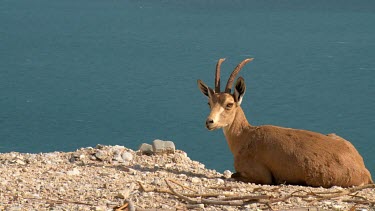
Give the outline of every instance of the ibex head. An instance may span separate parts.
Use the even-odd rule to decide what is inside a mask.
[[[231,92],[232,85],[235,78],[243,66],[247,63],[253,60],[253,58],[250,58],[243,61],[234,69],[229,78],[224,92],[220,92],[220,69],[221,63],[226,59],[220,59],[217,63],[216,69],[215,84],[215,90],[212,89],[205,84],[200,80],[198,80],[198,86],[202,93],[208,97],[208,104],[211,110],[209,115],[206,120],[206,126],[208,130],[213,130],[225,127],[231,124],[235,118],[236,110],[239,108],[246,89],[245,83],[243,78],[239,77],[236,82],[233,94]]]

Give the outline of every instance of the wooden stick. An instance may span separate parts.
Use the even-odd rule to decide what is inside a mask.
[[[183,188],[190,190],[194,192],[197,192],[195,190],[182,184],[177,181],[172,179],[167,179],[170,181],[178,185]]]

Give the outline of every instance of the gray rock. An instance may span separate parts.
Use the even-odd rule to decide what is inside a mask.
[[[123,158],[118,154],[117,154],[115,155],[114,155],[112,159],[113,161],[124,162]]]
[[[156,179],[155,177],[151,183],[152,185],[161,186],[163,184],[161,179],[160,179],[156,177]]]
[[[152,155],[153,153],[153,149],[152,145],[145,143],[144,143],[140,146],[139,151],[143,154],[148,155]]]
[[[95,153],[95,157],[100,160],[102,161],[106,160],[107,156],[107,153],[101,150],[99,150]]]
[[[125,161],[128,161],[129,162],[133,160],[133,155],[132,154],[128,152],[124,152],[122,155],[122,159]]]
[[[175,151],[175,146],[173,142],[171,141],[164,141],[157,139],[155,140],[154,140],[152,145],[154,153],[160,154],[165,153],[174,153]]]

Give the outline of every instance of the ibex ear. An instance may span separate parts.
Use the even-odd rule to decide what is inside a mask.
[[[198,80],[198,87],[204,95],[205,95],[210,98],[211,98],[211,97],[214,93],[214,91],[206,85],[202,82],[204,81]]]
[[[239,77],[236,82],[234,93],[234,98],[238,106],[239,105],[241,104],[241,103],[246,90],[246,86],[243,78],[241,77]]]

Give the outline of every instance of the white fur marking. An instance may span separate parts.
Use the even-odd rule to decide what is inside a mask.
[[[221,114],[224,112],[224,108],[220,106],[220,108],[218,112],[216,114],[213,119],[214,123],[217,123],[220,119]]]

